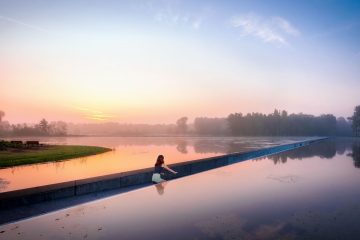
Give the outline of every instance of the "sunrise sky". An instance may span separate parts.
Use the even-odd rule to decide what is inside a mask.
[[[170,123],[183,116],[187,116],[191,119],[198,116],[225,117],[232,112],[272,112],[274,108],[286,110],[291,113],[303,112],[313,114],[332,113],[338,116],[350,117],[355,105],[360,105],[360,1],[335,1],[329,0],[299,1],[87,1],[36,1],[0,0],[0,109],[6,113],[5,120],[15,123],[26,122],[37,122],[41,119],[81,122],[95,122]]]

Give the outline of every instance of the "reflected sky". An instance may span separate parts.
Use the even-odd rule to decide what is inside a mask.
[[[306,138],[292,137],[283,138],[279,137],[186,137],[75,137],[59,138],[53,137],[51,138],[42,138],[40,142],[51,144],[90,145],[107,147],[113,149],[113,151],[93,156],[74,159],[69,161],[53,162],[42,164],[36,164],[0,169],[0,175],[7,184],[0,188],[0,192],[8,191],[25,188],[97,176],[145,168],[153,166],[158,155],[163,153],[166,164],[181,162],[236,152],[241,152],[246,151],[303,140]],[[33,139],[31,138],[22,138],[23,141]]]
[[[33,218],[6,225],[0,226],[0,239],[61,239],[65,238],[76,239],[149,239],[149,235],[153,239],[357,239],[360,233],[358,226],[360,218],[360,169],[355,167],[352,149],[354,145],[358,146],[360,140],[345,139],[320,142],[310,146],[280,154],[288,160],[274,164],[274,156],[239,163],[168,182],[161,186],[152,186]],[[336,150],[327,155],[325,149],[332,150],[334,145]],[[307,151],[305,155],[301,150]]]

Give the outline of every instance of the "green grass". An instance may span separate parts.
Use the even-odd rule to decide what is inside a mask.
[[[59,161],[73,158],[89,156],[92,155],[106,152],[112,149],[102,147],[90,146],[81,146],[59,145],[46,145],[48,146],[43,146],[39,149],[29,149],[15,150],[13,149],[5,151],[0,151],[0,168],[29,164],[55,161]]]

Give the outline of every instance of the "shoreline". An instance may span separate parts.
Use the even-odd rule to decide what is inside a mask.
[[[112,151],[112,149],[103,147],[95,146],[69,145],[43,145],[38,148],[22,149],[9,148],[11,149],[0,151],[0,169],[9,168],[19,166],[29,165],[33,164],[66,161],[76,158],[90,156]]]

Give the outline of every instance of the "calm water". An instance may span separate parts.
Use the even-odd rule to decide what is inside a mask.
[[[0,227],[0,239],[162,239],[359,239],[360,203],[360,140],[329,140],[317,143],[310,146],[255,160],[251,160],[171,181],[162,185],[156,185],[44,215],[6,225]]]
[[[304,138],[226,138],[196,137],[189,138],[179,137],[101,137],[73,137],[71,138],[40,138],[41,142],[45,143],[54,144],[85,145],[104,146],[115,150],[102,154],[81,158],[73,159],[69,161],[55,162],[0,169],[0,192],[8,191],[42,185],[103,175],[144,168],[153,166],[156,158],[159,154],[165,155],[165,162],[169,164],[203,158],[235,152],[239,152],[304,140]],[[30,140],[23,137],[22,140]]]

